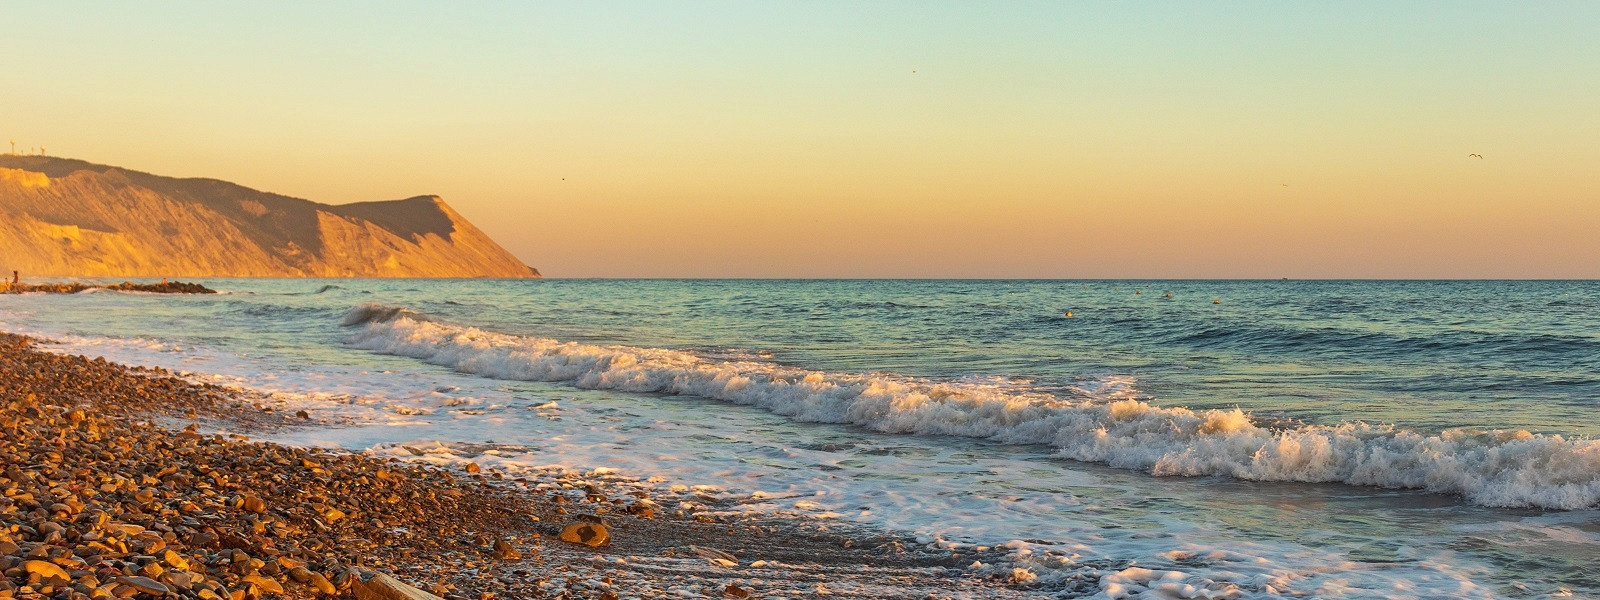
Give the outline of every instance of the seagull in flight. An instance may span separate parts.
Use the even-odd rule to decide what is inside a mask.
[[[1472,157],[1474,157],[1479,159],[1483,159],[1483,155],[1475,153],[1472,153],[1467,156]]]

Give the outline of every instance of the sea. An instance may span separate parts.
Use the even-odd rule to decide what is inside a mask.
[[[973,573],[1009,573],[1048,595],[1067,581],[1085,581],[1103,597],[1502,598],[1600,597],[1600,281],[1076,280],[544,280],[202,279],[220,295],[175,296],[117,292],[0,296],[0,329],[48,338],[48,349],[176,370],[193,379],[255,390],[276,410],[305,412],[326,425],[262,434],[265,439],[449,464],[469,460],[503,471],[561,469],[639,478],[667,493],[695,493],[709,512],[805,519],[847,529],[900,534],[928,547],[989,551]]]

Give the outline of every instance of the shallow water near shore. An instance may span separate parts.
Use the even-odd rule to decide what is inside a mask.
[[[0,297],[0,328],[54,338],[62,350],[188,371],[208,380],[277,393],[284,406],[355,425],[290,433],[284,441],[481,463],[512,469],[555,463],[610,468],[671,484],[700,485],[710,510],[799,514],[906,532],[943,545],[1010,546],[1017,564],[1044,578],[1093,577],[1100,589],[1154,587],[1128,567],[1182,573],[1190,585],[1232,581],[1250,598],[1294,592],[1324,597],[1531,597],[1600,594],[1600,482],[1600,282],[1075,281],[563,281],[203,280],[228,294],[212,297],[110,293]]]

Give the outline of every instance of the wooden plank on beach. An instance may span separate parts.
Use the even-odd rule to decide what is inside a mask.
[[[382,573],[375,573],[368,579],[357,578],[352,587],[353,595],[357,600],[443,600],[437,596],[414,587]]]

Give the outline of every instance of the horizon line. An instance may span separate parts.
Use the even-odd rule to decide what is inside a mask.
[[[542,281],[552,280],[671,281],[699,280],[706,281],[1157,281],[1358,281],[1391,282],[1425,281],[1434,282],[1457,281],[1539,281],[1562,282],[1600,282],[1600,277],[1153,277],[905,277],[901,276],[865,277],[701,276],[544,276],[537,278],[498,278],[490,277],[468,278],[442,277],[248,277],[226,276],[179,276],[192,279],[283,280],[382,280],[405,281]],[[115,275],[95,276],[39,275],[40,279],[162,279],[155,276]]]

